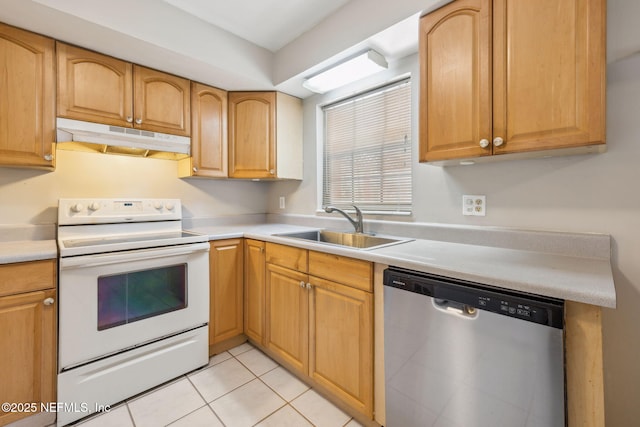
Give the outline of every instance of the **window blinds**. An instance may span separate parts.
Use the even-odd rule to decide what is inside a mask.
[[[364,211],[386,213],[392,212],[411,213],[412,197],[411,168],[411,91],[410,80],[406,79],[323,107],[325,132],[323,163],[323,206],[331,205],[346,209],[355,204]]]

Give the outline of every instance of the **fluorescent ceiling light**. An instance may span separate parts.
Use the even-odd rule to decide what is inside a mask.
[[[306,88],[317,93],[323,93],[369,76],[379,71],[386,69],[388,65],[384,57],[373,49],[351,58],[304,80],[303,85]]]

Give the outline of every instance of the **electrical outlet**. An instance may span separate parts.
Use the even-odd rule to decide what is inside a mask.
[[[482,195],[463,195],[462,200],[462,205],[463,215],[480,216],[486,216],[486,196]]]
[[[280,196],[279,199],[279,208],[281,209],[285,209],[285,196]]]

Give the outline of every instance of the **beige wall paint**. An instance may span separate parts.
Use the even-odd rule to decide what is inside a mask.
[[[604,309],[604,347],[606,410],[607,425],[612,427],[637,425],[640,414],[640,308],[640,195],[637,189],[640,181],[640,53],[625,59],[613,58],[608,67],[607,92],[607,153],[534,160],[523,160],[443,168],[414,162],[413,182],[414,204],[413,221],[510,227],[530,229],[607,233],[613,237],[612,263],[618,303],[617,310]],[[315,96],[305,100],[305,180],[301,183],[276,183],[269,189],[269,213],[284,213],[315,214],[318,199],[317,182],[317,105],[345,96],[359,89],[352,86],[335,93]],[[610,50],[619,51],[616,46],[624,46],[627,51],[640,50],[640,31],[635,20],[629,20],[627,11],[637,9],[637,0],[609,0],[608,9]],[[462,194],[483,194],[487,196],[487,217],[464,217],[461,213],[461,198]],[[391,65],[397,73],[412,72],[414,77],[414,110],[417,117],[417,56]],[[287,210],[278,209],[278,197],[284,195],[287,199]],[[417,120],[414,120],[414,142],[417,135]]]
[[[76,197],[116,197],[181,198],[183,206],[183,217],[217,217],[242,214],[263,213],[266,202],[264,182],[188,179],[177,179],[177,162],[168,160],[152,159],[57,150],[57,166],[55,172],[46,172],[24,169],[0,168],[0,224],[51,224],[57,222],[57,206],[59,198]]]

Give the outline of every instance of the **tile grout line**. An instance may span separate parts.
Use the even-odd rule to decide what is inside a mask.
[[[204,406],[201,407],[197,409],[196,410],[196,411],[202,409],[205,406],[208,407],[211,412],[213,412],[213,416],[224,426],[227,426],[213,409],[210,404],[210,403],[215,401],[219,399],[220,397],[225,396],[232,392],[226,393],[216,399],[214,399],[210,402],[207,402],[207,401],[202,394],[188,376],[187,375],[187,379],[193,388],[196,389],[196,393],[201,397],[204,402]],[[221,362],[216,364],[217,365],[212,365],[214,366],[218,365],[221,363],[225,362],[230,359],[226,359]],[[207,369],[211,368],[212,366],[209,366]],[[191,412],[191,413],[195,412],[195,411]],[[204,368],[203,371],[205,370]]]
[[[252,349],[246,351],[235,355],[229,352],[233,358],[234,358],[253,374],[255,375],[257,379],[265,385],[268,389],[272,391],[285,402],[285,404],[263,418],[256,423],[254,427],[285,407],[288,406],[290,407],[311,425],[315,427],[315,424],[294,407],[291,402],[313,388],[305,384],[308,388],[290,400],[288,400],[283,396],[282,396],[274,389],[262,380],[261,376],[273,371],[280,367],[295,378],[295,375],[291,374],[286,368],[274,361],[277,365],[275,367],[259,376],[257,375],[239,359],[236,357],[249,351],[256,350],[266,357],[273,361],[272,359],[257,348],[249,343],[251,345]]]

